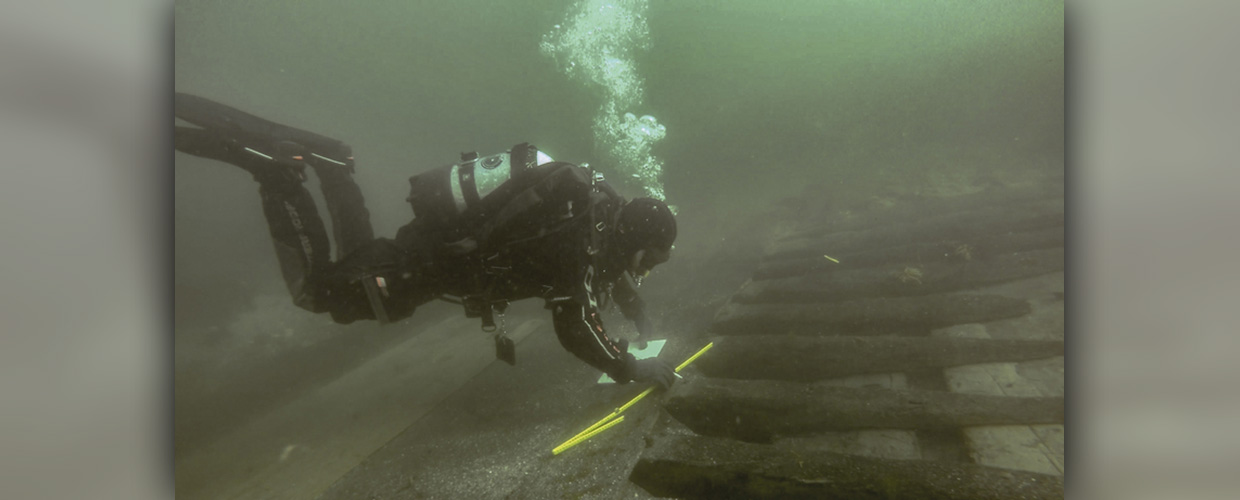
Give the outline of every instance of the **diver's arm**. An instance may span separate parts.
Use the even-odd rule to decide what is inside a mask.
[[[627,347],[623,342],[617,343],[609,338],[599,316],[598,311],[575,300],[567,299],[552,301],[548,305],[552,312],[554,328],[562,346],[580,359],[610,376],[619,382],[626,382],[630,380],[626,375],[625,365],[634,357],[626,352]]]
[[[579,358],[607,374],[618,383],[627,383],[631,381],[652,382],[665,389],[670,387],[675,381],[675,374],[671,366],[656,358],[636,359],[633,354],[627,352],[627,341],[613,342],[606,334],[594,302],[587,300],[586,304],[573,298],[550,301],[548,305],[553,311],[553,317],[556,334],[563,346]]]
[[[607,336],[596,310],[569,299],[550,303],[557,336],[565,348],[584,361],[607,374],[615,381],[622,384],[633,381],[654,383],[666,390],[674,384],[676,375],[671,366],[656,358],[636,359],[633,354],[627,352],[626,341],[613,342]]]
[[[641,298],[636,290],[627,279],[621,277],[616,283],[613,293],[613,297],[624,316],[633,322],[639,334],[643,338],[653,334],[653,327],[645,309],[645,303]]]

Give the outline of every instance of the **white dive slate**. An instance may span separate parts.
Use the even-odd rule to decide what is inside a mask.
[[[658,355],[666,342],[666,339],[660,340],[652,340],[648,342],[646,349],[633,349],[634,345],[630,345],[630,351],[636,359],[641,359],[652,358]],[[615,382],[609,375],[603,374],[599,379],[598,384],[609,384]]]

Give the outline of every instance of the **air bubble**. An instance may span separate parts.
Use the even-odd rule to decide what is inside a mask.
[[[603,101],[594,122],[595,146],[620,173],[628,174],[636,179],[648,196],[663,199],[661,180],[662,163],[651,154],[652,145],[666,136],[666,129],[651,115],[638,116],[625,110],[639,109],[644,99],[644,81],[637,71],[633,56],[636,52],[650,49],[649,32],[645,17],[649,0],[580,0],[574,4],[566,20],[544,35],[540,50],[555,61],[571,78],[602,91]]]

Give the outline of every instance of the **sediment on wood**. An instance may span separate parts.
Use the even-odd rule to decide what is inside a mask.
[[[975,465],[921,460],[884,460],[817,451],[794,454],[774,447],[700,436],[661,436],[644,452],[630,475],[630,480],[654,496],[693,499],[752,498],[969,500],[1063,499],[1063,477]]]
[[[762,262],[752,276],[754,280],[763,280],[846,271],[894,264],[914,266],[933,263],[963,263],[1006,253],[1062,247],[1064,243],[1064,227],[1049,227],[1029,231],[1011,232],[984,236],[969,240],[940,241],[905,245],[862,252],[829,256],[839,262],[827,259],[824,255],[817,255],[807,258],[774,260]]]
[[[729,303],[719,310],[711,327],[716,333],[727,335],[774,335],[790,333],[800,335],[872,335],[890,333],[928,334],[931,329],[960,324],[977,323],[1017,317],[1030,313],[1032,308],[1026,300],[993,295],[968,294],[953,294],[855,300],[827,303],[781,304],[753,304]]]
[[[703,374],[711,377],[753,380],[780,380],[805,382],[856,375],[892,373],[984,363],[1029,361],[1064,355],[1063,341],[997,340],[989,339],[914,337],[841,337],[779,336],[720,336],[712,339],[714,345],[708,354],[697,360],[694,366]]]
[[[825,254],[832,255],[864,252],[921,242],[932,242],[956,240],[966,241],[994,234],[1034,230],[1050,227],[1062,227],[1064,223],[1063,200],[1039,202],[976,212],[922,217],[913,221],[868,229],[830,233],[818,237],[776,241],[769,246],[763,257],[764,261],[820,257]]]
[[[870,429],[950,429],[973,426],[1006,425],[1060,424],[1064,422],[1064,402],[1062,397],[1011,397],[932,391],[895,390],[871,387],[858,388],[766,380],[728,380],[700,377],[675,384],[663,406],[672,416],[698,434],[723,437],[755,442],[768,442],[778,436],[793,436],[819,432]]]
[[[890,297],[922,295],[972,289],[1062,271],[1064,267],[1064,248],[1056,248],[995,255],[988,258],[957,262],[929,262],[839,271],[828,274],[811,274],[803,276],[749,282],[732,297],[733,302],[759,303],[825,302],[874,297]]]

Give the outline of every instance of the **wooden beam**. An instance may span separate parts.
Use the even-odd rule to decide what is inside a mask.
[[[923,216],[901,223],[881,226],[870,229],[829,233],[818,237],[775,241],[769,246],[763,260],[811,258],[827,255],[857,253],[921,242],[934,242],[948,240],[969,240],[987,235],[1017,231],[1025,231],[1049,227],[1062,227],[1064,223],[1064,209],[1062,200],[1036,202],[954,214]]]
[[[1063,247],[1065,231],[1063,227],[1057,226],[1024,231],[984,235],[973,239],[917,243],[845,254],[826,254],[804,258],[763,261],[753,275],[753,280],[762,280],[819,274],[826,274],[894,264],[902,265],[939,263],[946,264],[966,262],[1014,252]],[[839,262],[827,259],[827,255]]]
[[[1050,358],[1064,355],[1063,341],[1000,340],[965,338],[758,336],[720,336],[712,339],[714,345],[711,351],[696,362],[695,367],[709,377],[753,380],[757,379],[811,382],[817,380],[855,375],[902,372],[985,363],[1026,361]]]
[[[664,436],[656,439],[652,447],[645,451],[630,474],[630,480],[654,496],[690,499],[765,498],[845,499],[894,500],[898,499],[948,500],[1063,499],[1063,477],[967,464],[917,460],[888,460],[845,455],[821,451],[790,451],[774,447],[699,436]]]
[[[1032,306],[1025,300],[993,295],[956,294],[890,298],[879,298],[826,303],[790,304],[751,304],[729,303],[719,310],[712,325],[713,332],[725,335],[774,335],[790,333],[801,335],[871,335],[897,332],[928,333],[930,329],[960,324],[984,322],[1017,317],[1030,313]]]
[[[735,302],[756,303],[826,302],[875,297],[890,297],[932,294],[977,288],[1062,271],[1064,267],[1064,248],[1056,248],[994,255],[987,258],[952,262],[926,261],[860,269],[843,270],[828,274],[810,274],[802,276],[749,282],[732,297]]]
[[[1061,424],[1065,421],[1063,397],[1012,397],[966,394],[937,391],[920,391],[840,387],[792,382],[771,381],[724,380],[699,377],[675,385],[668,395],[664,407],[671,415],[698,434],[725,437],[756,442],[766,442],[778,436],[792,436],[819,432],[870,429],[952,429],[973,426],[996,425]]]

